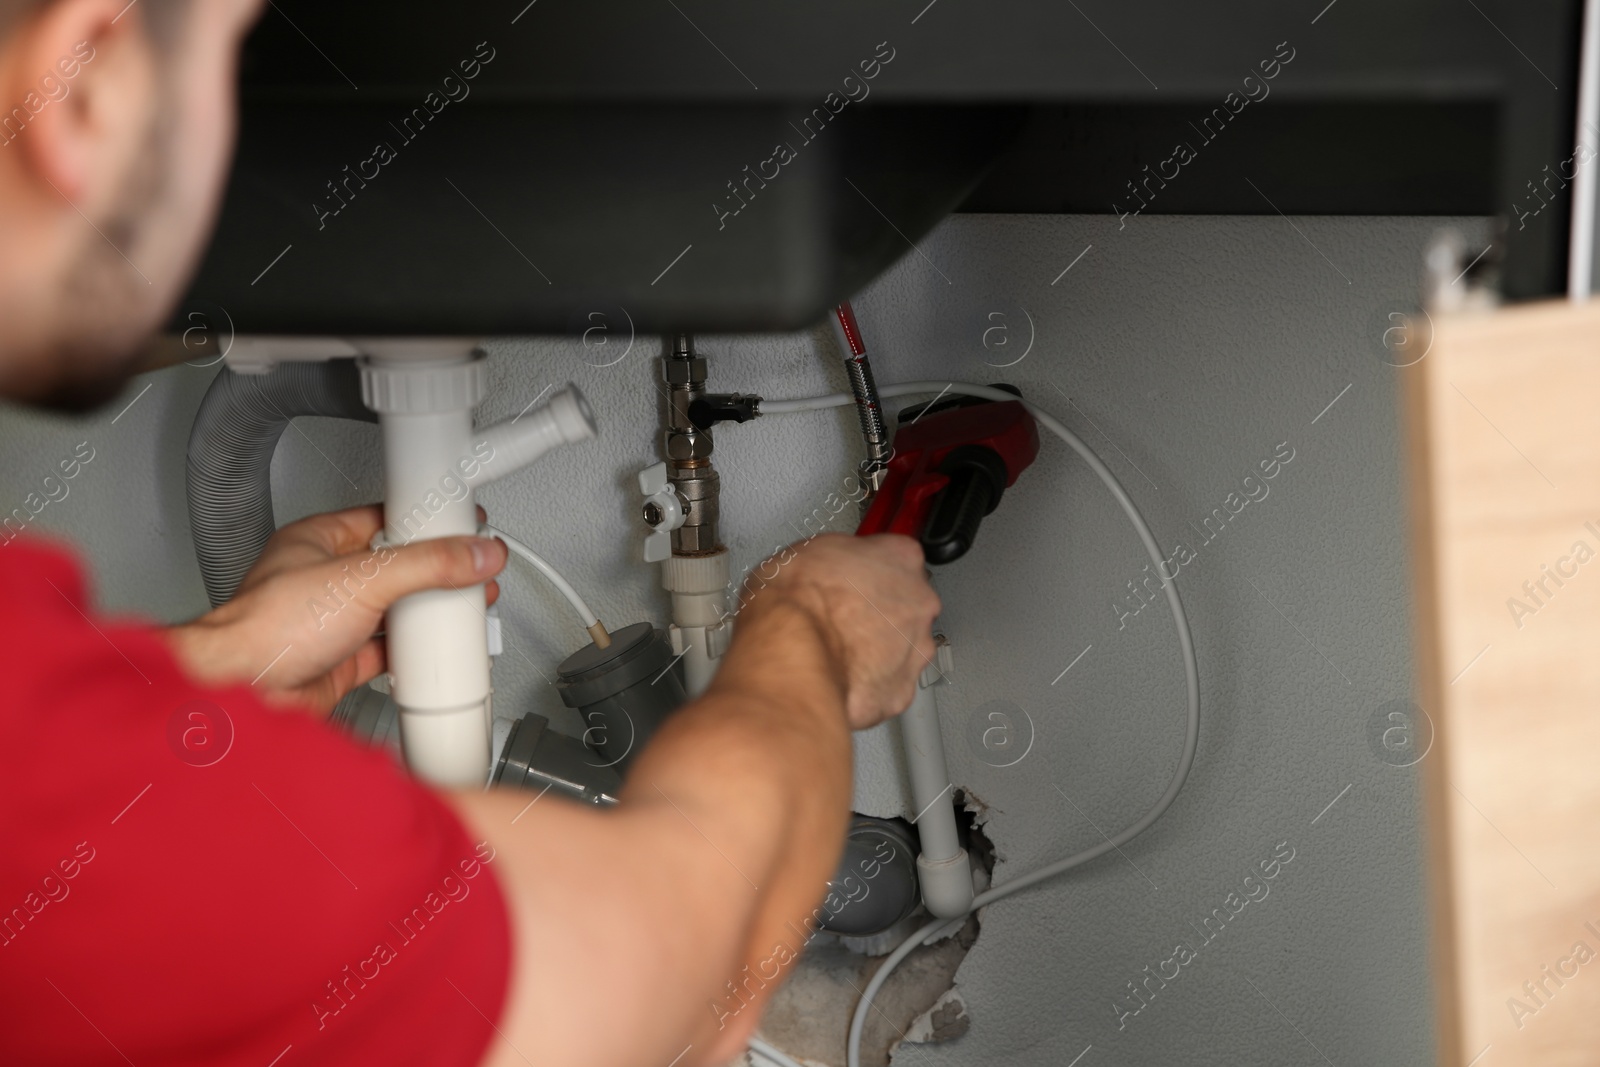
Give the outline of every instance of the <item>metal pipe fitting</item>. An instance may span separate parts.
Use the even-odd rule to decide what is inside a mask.
[[[718,525],[720,480],[711,460],[714,444],[710,429],[697,425],[691,416],[691,407],[705,396],[706,360],[695,353],[692,336],[680,333],[663,359],[663,375],[668,388],[667,424],[662,434],[669,479],[683,504],[685,522],[672,533],[674,555],[706,555],[720,548]]]
[[[863,515],[886,477],[888,463],[892,455],[891,436],[886,426],[865,344],[849,302],[845,301],[836,306],[829,319],[844,358],[845,368],[856,405],[867,457],[860,462],[858,470],[865,491],[861,504]]]

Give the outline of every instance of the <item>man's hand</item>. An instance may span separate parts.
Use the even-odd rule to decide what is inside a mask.
[[[310,517],[277,530],[231,600],[193,622],[167,631],[176,655],[195,679],[211,684],[255,683],[269,700],[330,710],[344,694],[386,670],[385,648],[377,633],[387,608],[403,596],[428,589],[468,587],[491,579],[506,563],[505,545],[490,538],[450,537],[373,550],[369,542],[384,524],[380,507],[369,506]],[[487,596],[491,604],[499,593],[496,582],[488,581]]]
[[[865,729],[902,712],[911,702],[920,673],[936,654],[930,628],[940,609],[940,600],[927,580],[921,547],[909,537],[887,534],[861,537],[831,533],[783,550],[753,570],[738,595],[748,603],[746,611],[757,614],[791,604],[809,615],[835,666],[835,675],[843,684],[845,708],[852,729]]]

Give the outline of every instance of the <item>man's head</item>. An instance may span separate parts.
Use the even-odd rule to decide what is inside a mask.
[[[166,318],[192,271],[215,216],[233,142],[237,51],[241,39],[258,12],[258,0],[0,0],[0,396],[78,409],[101,402],[121,388],[145,339]]]

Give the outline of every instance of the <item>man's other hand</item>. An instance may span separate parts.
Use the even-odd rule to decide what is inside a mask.
[[[277,530],[231,600],[193,622],[169,629],[171,645],[193,678],[209,684],[254,683],[271,701],[311,706],[326,713],[346,693],[386,670],[385,648],[377,634],[385,612],[398,598],[427,589],[464,588],[486,581],[489,604],[498,596],[498,584],[490,580],[506,563],[506,549],[500,541],[475,537],[448,537],[373,550],[369,544],[384,524],[380,507],[367,506],[306,518]]]
[[[784,604],[800,607],[811,619],[829,653],[844,694],[846,712],[852,729],[866,729],[907,709],[914,695],[918,677],[936,654],[930,626],[940,611],[940,601],[927,579],[922,548],[910,537],[888,534],[861,537],[831,533],[783,550],[753,570],[739,594],[748,606],[744,610],[756,615]]]

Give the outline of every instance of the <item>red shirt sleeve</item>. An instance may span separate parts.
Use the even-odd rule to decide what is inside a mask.
[[[510,981],[509,923],[489,846],[474,843],[452,811],[380,752],[367,750],[305,715],[266,708],[247,686],[211,691],[187,681],[156,631],[92,618],[77,568],[66,553],[21,539],[0,547],[0,849],[0,1064],[134,1064],[144,1067],[313,1067],[360,1064],[476,1067],[488,1048]]]

